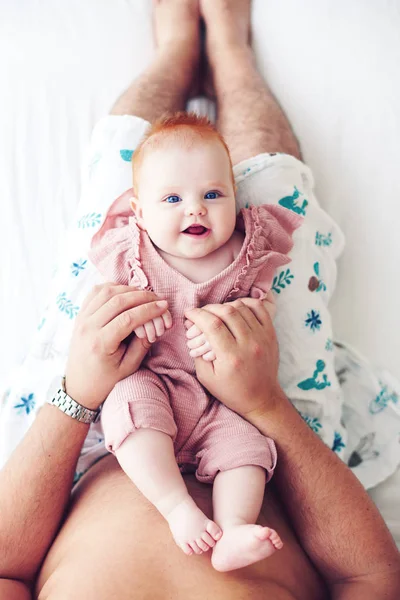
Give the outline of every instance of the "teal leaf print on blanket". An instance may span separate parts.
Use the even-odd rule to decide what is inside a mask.
[[[307,313],[307,318],[305,321],[305,325],[311,329],[314,332],[320,329],[322,323],[319,312],[311,309],[311,313]]]
[[[383,411],[391,401],[396,405],[399,401],[399,397],[397,393],[389,390],[387,385],[382,384],[382,382],[379,382],[381,387],[379,394],[370,402],[369,407],[369,412],[372,414],[377,414]]]
[[[273,282],[272,286],[272,290],[279,294],[281,293],[281,290],[285,289],[287,285],[291,285],[293,278],[294,280],[294,276],[291,272],[290,269],[285,270],[287,271],[282,271],[279,275],[275,276]]]
[[[297,201],[300,195],[304,195],[294,186],[294,191],[292,195],[284,197],[279,200],[278,204],[300,215],[306,216],[306,212],[305,210],[308,205],[308,200],[304,199],[301,205]]]
[[[38,331],[40,331],[43,327],[46,321],[46,318],[42,318],[42,319],[39,324],[37,328]]]
[[[322,247],[320,246],[329,247],[332,243],[332,232],[330,232],[326,235],[323,234],[317,231],[316,233],[315,244],[316,245]]]
[[[335,431],[334,436],[334,440],[333,444],[332,449],[334,452],[340,452],[341,449],[345,447],[345,443],[343,441],[342,437],[339,432]]]
[[[322,374],[322,380],[320,379],[320,375],[324,370],[327,364],[322,360],[318,360],[312,377],[308,378],[301,382],[297,386],[298,388],[304,390],[312,390],[310,389],[322,390],[327,387],[330,387],[331,385],[326,374]]]
[[[314,417],[314,418],[307,415],[305,415],[299,411],[300,415],[307,424],[314,432],[318,434],[320,429],[322,428],[322,425],[318,418]]]
[[[133,157],[134,150],[126,149],[121,149],[120,151],[120,155],[123,161],[130,162],[132,159],[132,155]]]
[[[329,352],[332,352],[334,348],[332,339],[330,338],[328,338],[325,345],[325,350]]]
[[[25,414],[29,415],[31,411],[35,408],[36,402],[34,397],[34,393],[30,393],[27,397],[20,397],[21,403],[19,404],[14,405],[14,408],[18,410],[18,414],[26,413]]]
[[[89,213],[81,217],[78,221],[78,227],[82,229],[88,228],[91,227],[95,227],[101,223],[101,215],[102,214],[93,212],[94,213]]]
[[[71,300],[67,299],[65,292],[58,294],[56,301],[58,307],[60,311],[64,313],[71,319],[75,318],[79,311],[79,307],[73,304]]]
[[[84,270],[86,266],[88,260],[80,259],[72,263],[71,268],[72,273],[74,276],[78,276],[80,272]]]

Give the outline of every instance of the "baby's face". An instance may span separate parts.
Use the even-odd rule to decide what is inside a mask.
[[[199,140],[194,141],[190,146],[175,141],[149,151],[140,168],[137,195],[136,213],[140,226],[147,231],[152,242],[161,250],[171,255],[186,258],[202,258],[224,245],[231,237],[235,227],[236,218],[235,195],[230,164],[226,150],[218,140]]]

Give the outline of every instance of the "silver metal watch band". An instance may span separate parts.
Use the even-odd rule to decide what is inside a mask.
[[[62,387],[58,390],[56,394],[48,403],[55,406],[72,418],[84,423],[89,424],[98,421],[100,414],[100,409],[96,410],[92,410],[85,407],[74,400],[65,392],[65,377],[62,378]]]

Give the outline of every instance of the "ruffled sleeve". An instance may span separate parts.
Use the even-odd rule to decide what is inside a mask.
[[[141,232],[129,204],[128,191],[116,200],[109,210],[102,226],[92,240],[89,255],[90,259],[107,281],[111,281],[118,284],[129,285],[142,289],[149,289],[148,281],[140,263],[140,252]]]
[[[293,233],[301,225],[303,218],[289,210],[275,205],[263,205],[258,207],[252,206],[242,210],[240,215],[248,241],[244,266],[240,271],[234,286],[227,300],[248,296],[264,299],[270,290],[275,272],[277,268],[291,261],[288,255],[293,246]]]

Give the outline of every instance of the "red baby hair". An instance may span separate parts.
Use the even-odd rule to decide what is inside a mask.
[[[219,141],[223,146],[227,153],[231,169],[233,186],[235,185],[231,158],[227,144],[222,136],[208,118],[192,112],[177,112],[171,115],[166,115],[153,122],[135,150],[132,157],[133,178],[134,190],[137,194],[137,180],[140,167],[146,151],[156,148],[159,144],[165,142],[168,138],[181,141],[187,144],[193,143],[198,138],[205,140],[215,139]]]

